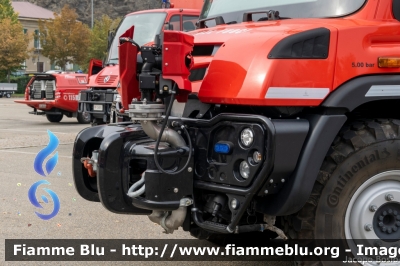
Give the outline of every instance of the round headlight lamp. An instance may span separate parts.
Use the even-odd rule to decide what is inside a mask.
[[[242,161],[239,166],[239,172],[242,178],[247,179],[249,178],[250,174],[250,169],[249,165],[247,161]]]
[[[254,140],[254,135],[253,131],[249,128],[246,128],[241,132],[240,137],[241,143],[246,147],[248,147],[252,145]]]

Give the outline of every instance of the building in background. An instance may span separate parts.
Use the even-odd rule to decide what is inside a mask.
[[[39,20],[54,19],[54,12],[50,10],[41,7],[28,2],[14,1],[13,0],[12,4],[14,11],[18,13],[18,18],[22,25],[24,29],[25,34],[36,35],[40,34],[39,31]],[[32,52],[30,53],[30,57],[22,63],[21,72],[31,73],[36,72],[45,72],[51,70],[60,70],[61,68],[57,66],[51,64],[50,59],[46,57],[41,54],[41,50],[42,50],[40,42],[38,38],[33,38],[30,42],[28,49],[34,48]],[[65,70],[70,70],[74,71],[79,69],[79,67],[72,64],[68,64]]]
[[[43,8],[28,2],[13,1],[12,5],[14,9],[18,14],[18,18],[22,25],[24,29],[24,33],[32,35],[34,34],[39,35],[39,27],[38,23],[41,18],[42,20],[49,19],[54,19],[54,15],[52,11]],[[34,48],[32,52],[30,53],[30,57],[23,62],[21,69],[25,69],[25,72],[31,73],[32,72],[44,72],[50,70],[51,68],[50,60],[46,57],[41,54],[41,46],[38,38],[33,38],[30,42],[28,48],[30,49]]]

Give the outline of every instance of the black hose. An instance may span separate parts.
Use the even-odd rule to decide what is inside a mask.
[[[162,135],[164,131],[168,121],[171,111],[174,100],[175,100],[176,84],[175,84],[173,89],[172,90],[172,94],[166,113],[164,120],[161,127],[159,135],[157,139],[154,151],[154,159],[157,169],[164,174],[175,175],[180,173],[186,169],[190,162],[192,154],[192,144],[190,136],[186,128],[182,124],[181,128],[185,133],[187,137],[189,144],[189,152],[188,159],[186,163],[183,168],[178,171],[171,171],[165,170],[159,165],[158,158],[158,150]]]
[[[138,52],[142,51],[141,50],[141,48],[139,44],[134,41],[134,40],[128,37],[122,37],[119,39],[120,43],[121,44],[122,44],[126,42],[129,42],[134,45],[138,48]]]

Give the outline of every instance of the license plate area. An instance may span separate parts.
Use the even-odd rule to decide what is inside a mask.
[[[39,108],[46,108],[48,106],[45,104],[39,104]]]
[[[103,111],[103,105],[93,105],[93,110],[96,111]]]

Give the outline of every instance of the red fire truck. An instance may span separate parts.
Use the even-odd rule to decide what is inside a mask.
[[[375,252],[359,255],[368,260],[368,265],[390,265],[372,262],[389,247],[393,249],[397,260],[400,235],[400,115],[397,108],[400,102],[400,0],[253,0],[206,0],[198,24],[199,29],[191,33],[167,31],[151,47],[139,46],[134,42],[135,30],[128,31],[120,37],[120,82],[122,90],[131,93],[132,99],[126,111],[135,123],[98,126],[85,129],[76,136],[73,155],[73,171],[76,189],[82,197],[90,201],[99,202],[110,211],[123,214],[146,215],[168,234],[181,227],[197,238],[222,239],[252,233],[253,243],[271,237],[266,231],[288,238],[320,241],[320,246],[329,245],[329,239],[340,239],[345,248],[340,251],[358,259],[361,246],[372,248]],[[306,262],[297,265],[343,265],[342,261],[334,263],[317,257],[315,261]],[[175,110],[175,98],[183,105],[183,109]],[[138,64],[137,55],[140,50],[144,64]]]
[[[89,71],[89,89],[81,92],[80,97],[78,113],[89,113],[92,118],[93,125],[102,124],[110,122],[110,115],[112,112],[112,121],[116,122],[116,116],[118,115],[126,120],[129,120],[128,113],[125,113],[119,97],[118,91],[120,91],[119,68],[118,41],[117,37],[112,43],[103,68],[98,74],[91,76]],[[163,31],[165,26],[168,30],[185,31],[191,31],[195,29],[195,23],[197,22],[200,10],[181,8],[170,8],[166,9],[157,9],[141,11],[132,13],[125,16],[116,32],[116,36],[120,35],[133,25],[135,25],[135,42],[141,45],[151,45],[156,35]],[[204,2],[201,0],[196,1],[182,1],[174,4],[175,7],[196,6]],[[92,65],[98,70],[98,63]],[[132,101],[128,97],[125,101]],[[141,61],[140,55],[137,60]],[[111,107],[114,101],[114,108]]]
[[[33,108],[33,111],[29,114],[40,115],[45,115],[49,122],[60,122],[64,115],[68,117],[76,117],[79,123],[90,123],[90,113],[77,113],[79,97],[79,93],[87,84],[87,74],[67,72],[59,72],[55,71],[51,73],[43,73],[29,74],[33,76],[28,83],[26,88],[24,100],[17,100],[14,102],[25,104]]]

